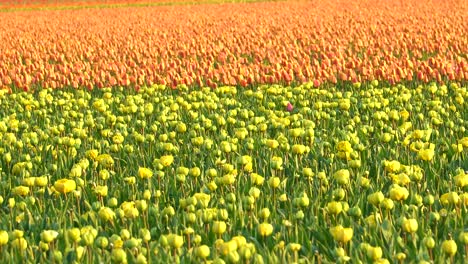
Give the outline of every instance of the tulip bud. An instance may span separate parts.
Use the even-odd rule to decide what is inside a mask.
[[[216,234],[220,235],[224,233],[225,232],[227,227],[225,222],[223,221],[214,221],[212,227],[212,231]]]
[[[264,237],[272,234],[274,228],[273,227],[271,224],[265,222],[258,225],[258,229],[259,235]]]
[[[457,250],[457,245],[455,241],[451,239],[450,240],[446,240],[443,242],[441,247],[442,247],[443,252],[449,256],[453,256],[456,254]]]
[[[205,259],[210,255],[210,248],[206,245],[201,245],[195,249],[195,254],[198,258]]]
[[[403,222],[403,230],[406,232],[411,233],[415,233],[418,229],[418,223],[416,219],[405,219]]]

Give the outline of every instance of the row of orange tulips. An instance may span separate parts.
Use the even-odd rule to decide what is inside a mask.
[[[352,2],[340,0],[317,2],[281,2],[182,6],[165,6],[45,11],[0,13],[0,87],[8,88],[15,87],[27,90],[36,87],[81,87],[138,86],[156,84],[165,84],[175,87],[180,84],[215,87],[221,84],[246,86],[267,83],[299,83],[311,81],[316,85],[326,82],[335,83],[341,81],[358,82],[377,79],[395,83],[407,80],[429,81],[464,80],[468,79],[468,43],[467,34],[468,8],[459,1],[418,1],[400,2],[390,5],[386,2],[371,0]]]

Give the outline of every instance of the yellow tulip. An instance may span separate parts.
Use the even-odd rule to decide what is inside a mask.
[[[278,148],[279,144],[279,142],[278,141],[273,139],[270,139],[266,141],[266,144],[269,148],[274,149]]]
[[[366,253],[369,258],[373,260],[377,260],[382,258],[383,252],[381,248],[382,247],[375,247],[369,246],[367,247],[367,251]]]
[[[6,245],[8,243],[9,239],[9,237],[8,232],[4,231],[5,230],[0,230],[0,246]]]
[[[455,181],[455,185],[458,187],[462,188],[467,185],[468,185],[468,174],[463,171],[460,171],[460,173],[452,179],[456,180]]]
[[[179,248],[183,245],[184,241],[183,237],[178,235],[173,234],[169,234],[167,237],[168,244],[173,248]]]
[[[224,233],[226,231],[227,227],[226,223],[223,221],[214,221],[212,227],[212,231],[216,234],[220,235]]]
[[[340,152],[342,152],[351,153],[353,150],[350,142],[346,141],[342,141],[338,142],[337,146],[337,150]]]
[[[207,258],[210,254],[210,248],[206,245],[200,245],[202,246],[198,246],[195,250],[195,255],[200,258],[203,259]]]
[[[292,146],[292,151],[295,155],[296,154],[300,155],[305,153],[307,149],[305,145],[297,144],[296,144]]]
[[[338,242],[345,243],[351,240],[353,236],[353,229],[351,228],[344,228],[343,226],[340,225],[330,228],[330,232],[335,240]]]
[[[341,202],[332,201],[327,204],[327,209],[330,214],[337,215],[343,211],[343,206]]]
[[[409,191],[404,187],[402,187],[398,185],[394,185],[390,190],[390,191],[389,195],[392,200],[397,201],[405,200],[407,199],[409,195]]]
[[[440,198],[440,202],[444,205],[455,205],[459,204],[460,200],[460,199],[459,195],[455,192],[444,193]]]
[[[100,218],[103,222],[112,221],[115,217],[115,213],[111,208],[107,207],[101,207],[98,214]]]
[[[349,170],[345,169],[341,169],[334,173],[334,178],[339,184],[344,185],[348,184],[350,180],[350,174]]]
[[[416,219],[405,219],[403,222],[403,230],[406,232],[411,233],[415,233],[418,229],[418,223]]]
[[[59,233],[57,231],[53,230],[44,230],[41,234],[40,236],[42,241],[45,243],[49,243],[56,239],[58,237]]]
[[[12,247],[13,247],[17,249],[22,251],[26,250],[28,246],[28,242],[24,238],[20,237],[13,240],[11,242]]]
[[[294,252],[295,252],[299,251],[302,247],[301,244],[295,243],[289,243],[287,247],[290,250]]]
[[[280,178],[275,176],[276,177],[271,177],[268,181],[268,185],[273,188],[278,188],[281,182]]]
[[[261,236],[265,237],[271,235],[273,231],[273,225],[265,222],[258,225],[258,231]]]
[[[432,160],[435,154],[434,149],[428,148],[430,149],[422,149],[418,151],[418,156],[421,160],[428,161]]]
[[[370,203],[375,206],[379,206],[380,204],[384,199],[385,198],[382,192],[380,191],[377,192],[369,195],[368,195],[367,199],[369,203]]]
[[[450,240],[446,240],[442,243],[441,247],[442,247],[443,252],[449,256],[453,256],[456,254],[457,250],[457,245],[455,241],[451,239]]]
[[[153,171],[147,168],[143,167],[139,167],[138,174],[139,177],[143,179],[148,179],[152,177],[153,175]]]
[[[99,185],[97,186],[96,186],[94,190],[97,195],[104,197],[108,195],[108,188],[107,186],[103,186]]]
[[[16,195],[21,196],[25,196],[29,194],[29,188],[25,186],[18,186],[14,188],[13,187],[12,192]]]
[[[121,248],[115,248],[112,250],[111,257],[112,261],[115,263],[127,263],[127,255],[125,251]]]
[[[75,190],[76,188],[76,183],[74,180],[64,179],[60,179],[55,182],[54,185],[55,190],[60,193],[65,194]]]

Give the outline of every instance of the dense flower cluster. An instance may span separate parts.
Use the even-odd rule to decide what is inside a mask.
[[[465,228],[468,204],[467,143],[467,87],[456,83],[446,85],[386,86],[374,81],[369,84],[316,88],[312,82],[297,87],[266,85],[250,89],[228,86],[189,91],[184,85],[175,91],[161,85],[143,87],[138,91],[123,88],[94,90],[44,89],[34,93],[19,92],[10,94],[4,90],[0,92],[0,163],[2,168],[0,178],[0,262],[28,260],[36,262],[137,263],[157,262],[272,263],[313,260],[389,263],[406,259],[438,263],[450,259],[459,264],[466,258],[468,238]]]
[[[182,84],[195,87],[227,85],[249,86],[274,83],[299,84],[310,81],[315,84],[346,82],[355,83],[377,79],[394,84],[403,81],[437,82],[464,81],[468,79],[468,44],[467,33],[468,8],[464,1],[401,1],[396,3],[385,1],[367,0],[361,1],[330,0],[326,1],[263,2],[259,3],[213,4],[186,6],[160,6],[67,10],[50,10],[30,12],[0,12],[0,88],[17,88],[29,90],[39,87],[53,88],[72,87],[100,88],[107,87],[138,87],[164,84],[173,88]],[[339,102],[344,109],[350,104],[344,100]]]

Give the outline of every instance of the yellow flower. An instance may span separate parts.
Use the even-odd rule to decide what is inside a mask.
[[[191,143],[196,146],[200,146],[203,145],[204,141],[204,138],[200,136],[201,137],[195,137],[191,139]]]
[[[12,247],[17,248],[19,250],[23,251],[27,249],[28,245],[27,241],[24,238],[20,237],[21,238],[17,238],[12,241],[11,242]]]
[[[101,154],[96,157],[95,160],[104,167],[107,168],[109,168],[113,166],[114,162],[113,158],[108,154]]]
[[[82,175],[83,170],[79,164],[74,164],[68,176],[71,177],[81,177]]]
[[[342,141],[338,142],[337,146],[337,150],[340,152],[342,152],[351,153],[353,150],[350,142],[346,141]]]
[[[234,240],[237,244],[238,249],[239,248],[245,245],[247,242],[246,238],[244,236],[238,235],[240,236],[234,236],[232,239],[233,242]]]
[[[223,221],[214,221],[212,227],[212,231],[216,234],[220,235],[223,234],[226,230],[227,226],[225,222]]]
[[[103,180],[106,180],[110,178],[110,172],[106,169],[102,169],[104,170],[100,170],[99,173],[99,178]]]
[[[24,178],[22,181],[22,185],[26,186],[27,187],[32,187],[34,186],[35,178],[35,177],[26,177],[28,178]]]
[[[463,137],[462,139],[458,140],[458,143],[462,145],[463,147],[467,147],[468,149],[468,137]]]
[[[455,241],[451,239],[449,240],[445,240],[442,244],[442,246],[441,246],[444,253],[450,256],[454,256],[456,254],[457,250],[457,245]]]
[[[349,163],[349,167],[354,168],[360,168],[362,163],[361,164],[361,160],[350,160]]]
[[[440,202],[444,205],[456,205],[460,202],[460,198],[458,194],[455,192],[444,193],[440,198]]]
[[[380,191],[369,195],[368,196],[367,198],[368,202],[375,206],[379,206],[380,204],[384,199],[385,198],[382,192]]]
[[[343,206],[341,202],[334,201],[327,203],[327,209],[330,214],[337,215],[343,211]]]
[[[372,214],[365,218],[366,225],[367,224],[372,228],[376,227],[378,223],[381,223],[382,221],[380,214]]]
[[[207,258],[210,254],[210,248],[206,245],[200,245],[202,246],[198,246],[195,250],[195,255],[199,258],[203,259]]]
[[[108,188],[107,186],[103,186],[99,185],[97,186],[96,186],[94,190],[97,195],[104,197],[108,195]]]
[[[430,237],[425,237],[423,240],[424,245],[428,248],[431,249],[435,247],[435,242],[434,238]]]
[[[393,200],[389,199],[390,198],[385,198],[381,203],[382,207],[387,210],[392,210],[394,208],[394,204]]]
[[[148,179],[152,177],[153,175],[153,174],[152,170],[148,169],[149,168],[139,167],[138,174],[139,177],[143,179]]]
[[[169,246],[171,246],[173,248],[179,248],[183,245],[184,241],[183,237],[178,235],[173,234],[169,234],[168,236],[167,234],[167,239]]]
[[[221,241],[218,240],[219,245],[218,247],[221,253],[221,254],[225,256],[231,254],[229,253],[234,252],[238,249],[238,245],[237,242],[238,241],[232,240],[225,242],[220,239]],[[215,243],[216,245],[216,242]]]
[[[339,184],[344,185],[348,184],[350,180],[350,174],[349,170],[345,169],[341,169],[334,173],[334,178]]]
[[[416,219],[404,219],[403,224],[403,230],[406,232],[411,233],[415,233],[418,229],[418,223]]]
[[[266,144],[269,148],[274,149],[278,148],[279,144],[280,143],[276,140],[272,139],[268,139],[266,142]]]
[[[60,179],[55,182],[54,185],[55,190],[60,193],[65,194],[75,190],[76,188],[76,183],[74,180],[64,179]]]
[[[112,221],[115,217],[115,213],[111,208],[107,207],[101,207],[98,214],[101,220],[105,222],[110,221]]]
[[[399,172],[402,166],[401,166],[400,162],[396,161],[397,160],[394,160],[390,161],[385,161],[384,164],[385,170],[389,172],[394,173]]]
[[[418,140],[423,138],[425,134],[425,131],[423,130],[414,130],[411,135],[413,139],[414,139]]]
[[[273,231],[273,225],[269,224],[270,223],[263,222],[258,225],[258,231],[261,236],[264,237],[271,235]]]
[[[300,244],[296,243],[289,243],[287,247],[290,250],[294,252],[300,251],[299,250],[303,247]]]
[[[429,161],[433,159],[434,155],[435,154],[434,149],[430,148],[426,149],[420,149],[418,152],[418,157],[423,160],[425,161]]]
[[[187,176],[190,171],[188,168],[184,167],[180,166],[182,167],[178,167],[176,171],[176,174],[181,175]]]
[[[456,176],[454,178],[456,186],[459,187],[463,188],[464,186],[468,185],[468,174],[461,170],[459,174]]]
[[[16,195],[21,196],[25,196],[29,194],[29,188],[25,186],[18,186],[14,188],[13,187],[12,192]]]
[[[340,225],[330,228],[330,232],[335,240],[338,242],[345,243],[351,240],[353,236],[353,229],[351,228],[344,228],[343,226]]]
[[[408,111],[404,110],[403,110],[399,112],[400,117],[405,121],[409,118],[410,113]]]
[[[461,204],[465,206],[468,206],[468,193],[464,192],[466,193],[464,193],[460,195],[459,196]]]
[[[124,180],[127,184],[132,185],[134,185],[136,182],[136,178],[132,176],[128,177],[125,177]]]
[[[135,202],[131,201],[132,202],[125,202],[121,204],[121,207],[124,212],[125,217],[130,218],[135,218],[139,216],[139,212],[137,208],[135,208]]]
[[[115,144],[121,144],[123,143],[125,138],[124,137],[122,134],[118,133],[116,134],[112,137],[112,142]]]
[[[393,135],[389,133],[383,133],[381,136],[381,140],[386,143],[390,142],[393,138]]]
[[[281,157],[275,156],[273,157],[272,157],[271,161],[271,165],[273,169],[278,170],[282,170],[283,161]]]
[[[47,176],[42,176],[40,177],[36,177],[35,180],[34,185],[37,187],[43,187],[47,186],[48,180]]]
[[[395,184],[390,190],[390,191],[389,195],[392,200],[397,201],[405,200],[407,199],[409,195],[409,191],[405,188]]]
[[[268,185],[273,188],[278,188],[281,182],[280,178],[275,176],[276,177],[271,177],[268,181]]]
[[[308,178],[312,178],[315,175],[311,168],[305,167],[307,168],[303,168],[302,172],[304,176]]]
[[[69,239],[74,242],[77,242],[81,240],[81,233],[80,229],[76,228],[71,228],[73,229],[69,229],[67,232]]]
[[[174,159],[175,158],[171,155],[165,155],[160,157],[159,161],[164,167],[168,167],[173,163]]]
[[[461,144],[451,144],[452,149],[456,152],[459,153],[463,152],[463,145]]]
[[[381,247],[376,247],[368,246],[366,251],[367,251],[366,253],[369,258],[373,260],[377,260],[382,258],[383,251],[382,251]]]
[[[388,175],[392,178],[393,183],[400,185],[408,185],[411,181],[410,177],[405,173],[394,174],[392,173]]]
[[[307,147],[304,145],[300,144],[296,144],[292,146],[292,151],[294,154],[298,154],[299,155],[303,154],[307,151]]]
[[[232,148],[231,143],[230,143],[226,141],[222,141],[220,144],[220,150],[226,153],[228,153],[232,151]]]
[[[459,235],[459,240],[462,244],[467,245],[468,245],[468,232],[461,232]]]
[[[45,243],[49,243],[56,239],[58,237],[59,233],[57,231],[53,230],[44,230],[41,234],[41,240]]]
[[[193,177],[197,177],[201,175],[201,171],[200,168],[196,167],[194,167],[190,169],[189,174]]]
[[[112,250],[111,257],[113,262],[116,263],[127,263],[127,256],[125,250],[124,250],[121,248],[115,248]]]
[[[5,230],[0,230],[0,246],[6,245],[8,243],[9,237],[8,232],[4,231]]]

